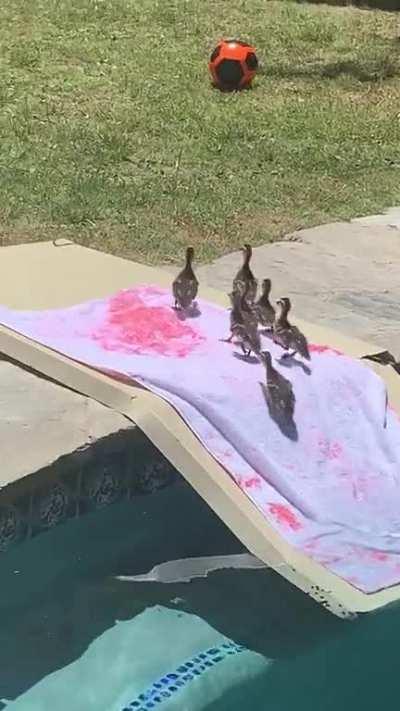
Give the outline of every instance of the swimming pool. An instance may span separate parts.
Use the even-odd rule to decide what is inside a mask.
[[[272,571],[220,571],[187,584],[123,583],[116,576],[143,573],[162,561],[190,556],[236,553],[243,550],[238,541],[179,476],[174,483],[147,496],[118,500],[19,544],[0,556],[1,599],[0,604],[0,695],[4,708],[20,711],[74,710],[122,711],[126,709],[178,709],[182,711],[264,711],[376,709],[382,701],[396,705],[400,689],[397,671],[397,650],[400,637],[400,609],[394,608],[347,623],[334,617]]]

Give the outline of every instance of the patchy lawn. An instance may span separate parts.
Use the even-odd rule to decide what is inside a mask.
[[[400,201],[400,47],[398,15],[374,11],[259,0],[73,0],[3,0],[0,28],[0,243],[66,237],[102,249],[149,262],[176,261],[186,243],[193,243],[203,261],[235,247],[245,239],[255,244],[276,238],[298,227],[374,212]],[[225,34],[253,41],[264,66],[252,89],[240,94],[224,95],[209,86],[207,59],[216,41]]]

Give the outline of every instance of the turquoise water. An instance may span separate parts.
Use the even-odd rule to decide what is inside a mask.
[[[241,545],[190,488],[180,483],[153,495],[114,505],[63,525],[16,548],[0,557],[1,598],[0,603],[0,698],[24,701],[17,709],[50,709],[45,697],[46,682],[56,675],[62,691],[58,711],[74,707],[75,687],[62,679],[82,679],[101,709],[107,689],[108,709],[124,708],[113,661],[118,651],[118,668],[124,668],[125,687],[132,662],[132,675],[140,674],[145,688],[157,680],[163,664],[174,674],[181,661],[189,660],[199,638],[206,647],[214,637],[221,646],[226,637],[241,652],[232,656],[229,668],[223,659],[208,676],[219,683],[202,687],[195,681],[156,708],[199,709],[210,711],[266,710],[270,711],[375,709],[384,702],[397,707],[400,685],[397,672],[400,631],[400,609],[395,608],[348,623],[335,618],[271,571],[221,571],[188,584],[129,584],[115,580],[115,575],[143,573],[164,560],[200,555],[241,552]],[[133,677],[131,689],[123,691],[133,700],[137,691]],[[29,700],[29,690],[37,687],[36,704]],[[150,639],[148,631],[151,626],[152,645],[139,641]],[[201,698],[194,699],[197,690],[202,689]],[[140,656],[142,666],[133,665]]]

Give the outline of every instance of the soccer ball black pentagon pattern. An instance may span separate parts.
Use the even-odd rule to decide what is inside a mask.
[[[214,84],[224,91],[230,91],[244,88],[250,85],[257,71],[258,65],[258,61],[254,48],[248,44],[244,42],[236,40],[222,40],[215,48],[210,56],[209,69],[213,79]]]

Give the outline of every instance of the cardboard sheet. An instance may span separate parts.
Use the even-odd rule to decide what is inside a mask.
[[[295,550],[272,529],[262,515],[240,490],[221,466],[209,455],[172,407],[154,395],[139,388],[124,385],[41,347],[4,328],[0,331],[0,351],[38,371],[121,412],[137,424],[253,553],[299,587],[339,615],[375,609],[395,600],[400,596],[400,585],[367,596]],[[168,286],[172,277],[164,272],[79,247],[70,243],[41,243],[1,249],[0,257],[0,303],[16,309],[44,309],[69,306],[86,300],[109,295],[123,288],[146,282]],[[296,320],[312,341],[327,343],[355,358],[380,350],[373,345],[343,337],[332,331]],[[400,413],[400,379],[393,370],[371,363],[367,364],[385,379],[391,404]],[[201,296],[222,305],[227,305],[226,297],[212,290],[202,288]]]

